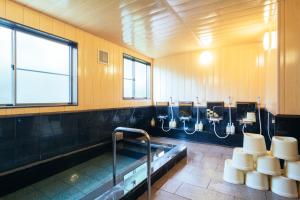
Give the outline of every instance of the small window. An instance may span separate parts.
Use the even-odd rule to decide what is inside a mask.
[[[126,99],[150,99],[150,78],[151,78],[150,74],[151,72],[150,67],[150,63],[141,60],[131,56],[124,54],[123,59],[124,68],[123,75],[123,97]]]
[[[0,97],[0,106],[26,106],[60,104],[64,105],[71,104],[77,104],[77,45],[70,41],[45,33],[16,24],[8,22],[0,27],[0,86],[1,90]]]

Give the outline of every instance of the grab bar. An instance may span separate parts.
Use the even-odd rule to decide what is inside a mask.
[[[147,143],[147,185],[148,192],[147,190],[147,199],[150,200],[151,194],[151,153],[150,138],[149,134],[145,131],[141,129],[130,128],[126,127],[118,127],[113,131],[112,135],[113,149],[113,181],[114,187],[116,184],[116,133],[119,132],[125,132],[123,131],[130,133],[137,133],[141,134],[146,137]]]

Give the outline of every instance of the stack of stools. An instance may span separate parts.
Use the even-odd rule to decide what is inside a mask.
[[[225,162],[223,179],[227,182],[235,184],[246,184],[248,187],[260,190],[270,190],[278,195],[290,198],[295,198],[300,197],[300,183],[297,188],[297,181],[300,182],[300,161],[298,153],[298,143],[296,139],[291,137],[274,136],[272,139],[271,151],[267,151],[264,137],[262,135],[250,133],[245,133],[244,135],[243,148],[234,148],[232,160],[228,158]],[[284,169],[281,169],[279,159],[285,160]]]

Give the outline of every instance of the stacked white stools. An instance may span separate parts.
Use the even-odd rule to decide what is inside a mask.
[[[297,188],[297,181],[300,181],[300,164],[298,152],[298,144],[296,138],[275,136],[272,138],[271,152],[267,151],[264,137],[261,135],[253,133],[244,133],[243,148],[234,148],[232,160],[228,158],[225,162],[223,179],[227,182],[238,184],[245,184],[249,187],[260,190],[267,190],[271,189],[274,193],[285,197],[296,198],[298,197],[300,183]],[[285,159],[285,165],[284,172],[281,168],[279,159]]]
[[[284,176],[272,176],[271,181],[271,191],[279,195],[291,198],[298,198],[298,193],[297,182],[295,181],[300,181],[299,176],[300,178],[300,166],[298,160],[299,160],[298,149],[298,144],[297,139],[291,137],[275,136],[272,139],[271,152],[273,156],[285,160],[285,165]],[[296,169],[298,163],[298,170]]]

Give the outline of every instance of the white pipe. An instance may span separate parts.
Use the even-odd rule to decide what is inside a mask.
[[[172,103],[172,97],[170,97],[170,102],[171,116],[171,122],[174,118],[173,110]]]
[[[184,132],[189,135],[193,135],[196,131],[196,129],[192,132],[188,132],[186,129],[185,124],[185,120],[183,120],[184,128]]]
[[[267,130],[268,136],[270,140],[271,141],[272,141],[272,137],[270,135],[270,121],[269,123],[270,119],[270,114],[268,111],[268,113],[267,117],[268,115],[267,120],[268,120],[267,125]]]
[[[231,98],[229,95],[228,99],[229,107],[229,124],[232,125],[231,111]]]
[[[197,113],[196,120],[196,124],[200,123],[199,122],[199,103],[200,105],[199,101],[199,97],[196,97],[197,101],[197,105],[198,104],[196,108],[197,109],[196,112]]]
[[[215,135],[220,139],[224,139],[228,137],[229,135],[230,134],[226,134],[225,136],[219,136],[217,132],[216,131],[216,127],[215,122],[213,122],[214,130]]]
[[[171,130],[170,126],[168,130],[166,129],[164,129],[164,119],[161,119],[162,123],[161,129],[165,132],[169,132]]]
[[[258,113],[259,117],[258,115],[259,119],[259,132],[261,136],[262,134],[262,130],[261,119],[260,106],[260,97],[258,97]]]
[[[246,124],[243,124],[242,131],[243,135],[245,133],[244,130],[246,128]]]

